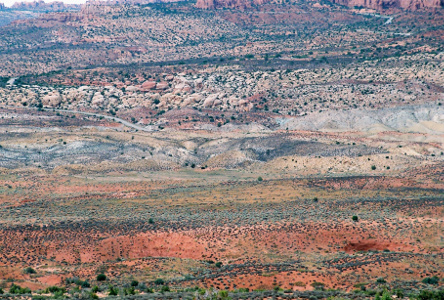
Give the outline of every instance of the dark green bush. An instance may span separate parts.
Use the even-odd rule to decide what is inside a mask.
[[[13,284],[12,285],[9,290],[9,293],[12,294],[31,294],[31,290],[28,288],[23,288],[17,285]]]
[[[25,274],[35,274],[37,273],[36,270],[31,267],[28,267],[23,270]]]
[[[111,286],[109,288],[109,295],[112,296],[117,296],[119,292],[119,289],[115,287]]]
[[[439,283],[439,278],[436,276],[432,276],[434,277],[427,277],[422,280],[423,283],[427,284],[431,284],[435,285]]]
[[[134,280],[131,282],[131,286],[135,287],[139,285],[139,282],[136,280]]]
[[[383,278],[381,277],[377,279],[376,282],[377,283],[379,284],[386,283],[386,280]]]
[[[161,292],[170,292],[170,290],[169,286],[165,285],[163,287],[162,285]]]
[[[96,279],[98,280],[96,281],[105,281],[107,277],[106,276],[105,274],[98,274]]]
[[[90,286],[90,282],[89,284],[88,280],[86,280],[82,282],[81,286],[84,288],[89,288]]]
[[[66,289],[64,288],[59,287],[55,286],[51,286],[47,288],[46,288],[44,292],[47,293],[53,293],[62,292],[62,294],[66,293]]]
[[[125,288],[124,291],[124,295],[135,295],[136,293],[135,289],[133,286],[129,288]]]

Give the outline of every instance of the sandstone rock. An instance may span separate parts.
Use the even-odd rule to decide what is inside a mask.
[[[416,10],[426,8],[444,8],[444,0],[329,0],[336,4],[352,7],[359,6],[379,10],[394,8],[400,8],[410,10]]]
[[[213,104],[213,107],[217,107],[221,105],[223,102],[222,101],[218,99],[219,100],[215,100]]]
[[[196,5],[197,8],[206,9],[229,8],[243,8],[241,9],[250,8],[254,6],[261,5],[270,2],[270,0],[197,0]]]
[[[161,90],[165,90],[169,88],[169,84],[166,82],[160,82],[156,84],[156,89]]]
[[[187,84],[183,83],[179,83],[181,84],[177,84],[174,88],[174,92],[191,92],[192,90],[191,86]]]
[[[42,104],[45,106],[56,107],[61,104],[62,99],[60,93],[56,91],[49,93],[42,98]]]
[[[238,100],[235,96],[231,96],[230,98],[229,96],[229,101],[228,101],[231,106],[237,106],[239,102],[239,98]]]
[[[190,106],[201,101],[203,98],[203,96],[199,94],[193,94],[186,98],[185,98],[181,105],[182,107],[189,106]]]
[[[156,82],[152,81],[144,81],[146,82],[142,83],[141,88],[142,92],[144,90],[151,90],[155,88],[156,86]]]
[[[138,91],[138,88],[135,86],[127,86],[126,89],[126,91],[130,92],[134,92]]]
[[[217,99],[218,95],[219,94],[213,94],[209,96],[205,99],[205,100],[203,104],[204,107],[212,107],[214,103],[214,101]]]
[[[99,107],[102,106],[105,100],[103,96],[99,93],[97,91],[92,99],[92,105],[95,106]]]

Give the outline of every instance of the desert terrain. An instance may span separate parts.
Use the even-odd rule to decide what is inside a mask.
[[[372,299],[444,299],[444,11],[438,2],[360,3],[294,0],[290,1],[251,1],[95,2],[72,8],[59,4],[21,4],[0,11],[13,17],[0,27],[0,266],[0,299]]]

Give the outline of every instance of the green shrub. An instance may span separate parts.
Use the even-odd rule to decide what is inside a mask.
[[[135,287],[139,285],[139,282],[136,280],[134,280],[131,282],[131,286]]]
[[[359,221],[358,220],[358,216],[354,215],[356,216],[352,216],[352,220],[355,222]]]
[[[435,296],[433,291],[426,290],[422,290],[418,296],[417,297],[418,300],[432,300],[436,297]]]
[[[162,285],[161,292],[170,292],[170,290],[169,286],[165,285],[163,287]]]
[[[219,291],[218,295],[219,297],[217,298],[221,299],[225,299],[228,298],[228,291],[222,290],[220,291]]]
[[[28,267],[26,268],[22,271],[26,274],[35,274],[37,273],[36,270],[31,267]]]
[[[9,290],[9,293],[12,294],[31,294],[31,290],[28,288],[23,288],[17,285],[13,284],[12,285]]]
[[[434,277],[427,277],[422,280],[423,283],[427,284],[431,284],[435,285],[439,283],[439,278],[436,276],[432,276]]]
[[[436,291],[422,290],[416,297],[416,299],[421,300],[443,300],[444,298],[444,289],[443,289]]]
[[[161,285],[165,284],[165,281],[163,279],[159,278],[157,279],[153,282],[157,285]]]
[[[109,288],[109,295],[112,296],[117,296],[119,292],[119,289],[115,287],[111,286]]]
[[[298,281],[293,284],[296,286],[300,287],[304,287],[307,285],[305,283],[301,281]]]
[[[107,277],[106,276],[105,274],[98,274],[96,279],[98,280],[96,281],[105,281]]]
[[[64,295],[65,293],[62,291],[58,291],[54,293],[54,298],[56,299],[61,298],[65,298]]]
[[[316,281],[310,284],[313,288],[318,289],[323,289],[325,285],[324,283],[318,282]]]
[[[136,293],[135,289],[133,286],[129,288],[125,288],[124,291],[124,295],[135,295]]]
[[[81,286],[84,288],[89,288],[90,286],[90,282],[89,284],[88,280],[86,280],[82,282]],[[106,277],[105,278],[106,280]]]
[[[386,280],[383,278],[381,277],[377,279],[376,282],[377,283],[379,284],[386,283]]]
[[[382,300],[390,300],[392,299],[391,294],[387,291],[385,291],[382,296]]]
[[[404,298],[404,291],[400,289],[394,289],[393,292],[397,297],[399,299]]]
[[[62,294],[66,293],[66,289],[64,288],[59,287],[55,286],[51,286],[47,288],[46,288],[44,292],[47,293],[56,293],[61,292]]]

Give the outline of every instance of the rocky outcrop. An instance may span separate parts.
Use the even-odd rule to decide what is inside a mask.
[[[14,9],[22,10],[43,11],[63,11],[69,9],[80,9],[80,5],[74,5],[64,4],[64,3],[60,1],[56,1],[47,3],[45,1],[39,0],[41,1],[27,2],[17,2],[11,7]]]
[[[196,5],[197,8],[206,9],[229,8],[242,8],[240,9],[250,8],[254,6],[261,5],[262,5],[271,1],[269,0],[197,0]]]
[[[4,4],[5,3],[0,3],[0,10],[2,10],[6,8]]]
[[[432,8],[444,8],[444,0],[329,0],[333,3],[350,7],[363,7],[378,10],[396,9],[415,10]],[[271,0],[197,0],[196,5],[197,8],[206,9],[230,8],[245,9],[271,2]]]
[[[56,107],[61,103],[62,99],[60,93],[54,91],[49,93],[42,98],[42,103],[44,106],[55,107]]]
[[[399,8],[409,10],[415,10],[431,8],[444,8],[444,0],[329,0],[336,4],[352,7],[364,7],[379,10],[384,10],[388,9]]]

